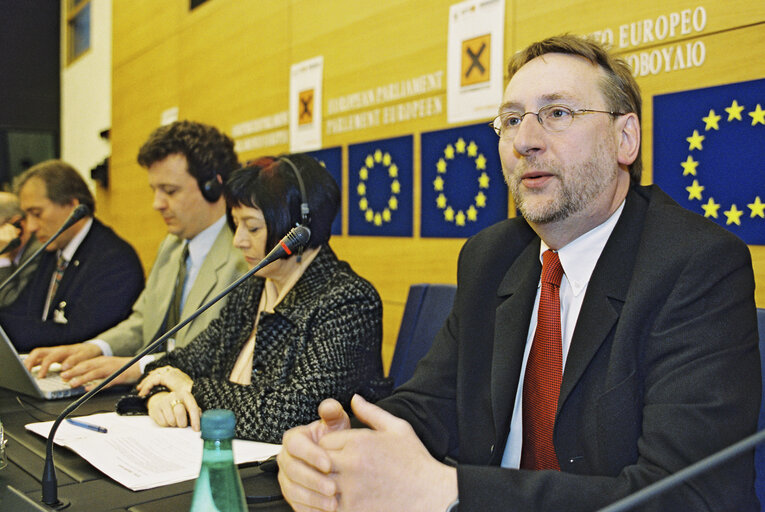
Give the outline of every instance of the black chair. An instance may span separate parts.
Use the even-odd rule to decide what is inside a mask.
[[[759,335],[759,346],[760,350],[761,366],[763,374],[763,394],[759,416],[758,425],[758,430],[765,428],[765,309],[759,308],[757,312]],[[755,486],[756,492],[761,504],[761,510],[765,512],[765,445],[761,444],[756,447],[755,454],[756,479]]]
[[[397,387],[411,377],[417,363],[429,349],[435,336],[445,321],[451,310],[457,285],[435,284],[415,284],[410,287],[389,373],[389,377],[393,379],[393,387]]]

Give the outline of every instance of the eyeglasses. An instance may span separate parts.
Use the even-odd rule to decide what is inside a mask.
[[[537,112],[527,112],[523,113],[511,112],[506,112],[499,115],[489,124],[500,138],[514,138],[525,116],[531,114],[536,116],[538,121],[542,127],[549,131],[554,132],[562,131],[570,127],[575,116],[591,113],[605,113],[614,116],[622,116],[626,113],[589,109],[579,109],[575,110],[565,106],[552,104],[543,107]]]

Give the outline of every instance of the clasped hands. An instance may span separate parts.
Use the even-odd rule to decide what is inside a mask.
[[[457,496],[457,480],[456,469],[439,462],[431,456],[407,422],[392,415],[357,395],[352,400],[351,407],[355,416],[371,428],[367,429],[350,429],[350,419],[336,400],[328,399],[319,406],[320,420],[287,431],[283,438],[283,447],[277,458],[279,469],[278,479],[285,499],[296,512],[321,511],[360,511],[369,512],[397,510],[408,511],[444,511]]]
[[[193,430],[200,431],[200,424],[201,410],[191,392],[193,385],[193,380],[187,374],[176,368],[169,366],[164,366],[151,371],[136,387],[139,396],[146,397],[155,386],[163,386],[171,390],[167,392],[160,392],[153,395],[147,400],[148,415],[159,425],[163,427],[177,427],[184,428],[190,424]]]

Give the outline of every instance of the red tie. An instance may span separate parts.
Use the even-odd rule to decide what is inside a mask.
[[[559,291],[563,270],[557,253],[547,250],[543,255],[543,265],[541,279],[541,292],[538,313],[538,322],[527,364],[523,390],[523,438],[521,462],[521,469],[560,469],[553,444],[553,430],[562,376],[562,357]]]

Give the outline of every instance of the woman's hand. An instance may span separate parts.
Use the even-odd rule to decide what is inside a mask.
[[[200,421],[201,411],[190,392],[163,392],[157,393],[149,398],[147,402],[147,406],[149,415],[159,426],[166,427],[175,427],[184,428],[190,424],[194,431],[200,431]]]
[[[175,392],[185,392],[190,394],[193,384],[193,380],[186,374],[180,370],[171,366],[165,366],[152,370],[137,386],[138,394],[143,397],[147,396],[152,388],[156,386],[162,385]]]

